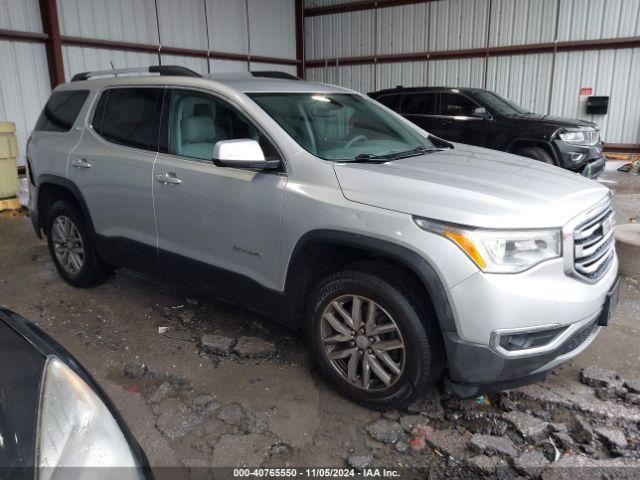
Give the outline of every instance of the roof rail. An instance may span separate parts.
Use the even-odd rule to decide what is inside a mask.
[[[251,71],[251,75],[255,77],[273,78],[280,79],[296,80],[300,80],[300,78],[296,76],[286,72],[280,71]]]
[[[72,77],[71,82],[81,81],[96,77],[111,76],[117,76],[121,74],[157,73],[162,76],[179,76],[196,77],[201,78],[201,75],[196,72],[185,67],[173,65],[166,65],[161,66],[157,65],[156,66],[142,67],[135,68],[115,69],[99,71],[78,73]]]

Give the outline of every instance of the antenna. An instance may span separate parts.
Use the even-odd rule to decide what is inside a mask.
[[[109,61],[111,68],[114,72],[114,75],[117,79],[118,75],[116,72],[116,69],[112,60],[109,60]]]

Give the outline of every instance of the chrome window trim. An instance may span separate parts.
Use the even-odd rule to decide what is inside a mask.
[[[87,115],[84,120],[84,127],[91,132],[94,137],[102,143],[108,146],[132,152],[175,157],[177,159],[186,160],[201,163],[207,163],[213,165],[211,160],[200,159],[172,154],[168,152],[159,152],[158,147],[154,150],[142,149],[123,145],[112,142],[99,135],[93,128],[92,124],[95,111],[100,98],[108,90],[122,88],[161,88],[165,90],[165,95],[170,88],[196,91],[214,96],[228,103],[246,116],[265,136],[274,146],[281,156],[282,171],[268,173],[274,173],[287,174],[288,170],[288,163],[281,148],[258,122],[247,111],[232,100],[212,90],[204,88],[184,85],[156,84],[143,85],[137,84],[119,84],[105,86],[96,91],[95,94],[88,107]],[[162,101],[164,104],[164,97]]]

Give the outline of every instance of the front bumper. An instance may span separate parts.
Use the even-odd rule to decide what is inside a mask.
[[[604,156],[603,156],[598,159],[586,164],[582,169],[580,173],[584,176],[594,180],[596,179],[604,172],[605,168],[606,160]]]
[[[610,289],[617,279],[617,257],[598,283],[589,284],[568,276],[564,272],[562,259],[547,262],[517,275],[476,274],[450,289],[449,293],[456,323],[456,332],[443,332],[448,360],[449,374],[453,389],[461,396],[474,396],[484,392],[512,388],[534,382],[543,377],[552,369],[586,349],[601,330],[598,321]],[[540,347],[506,352],[497,341],[504,335],[544,331],[559,330],[557,336]]]
[[[593,179],[597,178],[604,170],[605,159],[603,156],[603,147],[601,142],[595,145],[586,146],[570,144],[560,140],[555,140],[552,143],[554,149],[560,166],[566,169],[573,170]]]
[[[584,351],[593,341],[598,334],[602,327],[596,325],[599,313],[552,351],[537,355],[508,358],[503,356],[495,351],[490,347],[463,341],[453,333],[448,333],[445,337],[445,343],[449,360],[449,375],[453,392],[462,397],[471,397],[494,391],[510,389],[536,382],[544,378],[552,369]]]

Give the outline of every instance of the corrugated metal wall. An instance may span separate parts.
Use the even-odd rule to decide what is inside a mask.
[[[26,141],[37,118],[50,93],[50,87],[45,48],[43,44],[35,43],[0,41],[0,59],[2,59],[2,68],[0,68],[0,121],[11,121],[15,123],[17,131],[19,154],[18,165],[24,165],[23,155],[25,150]]]
[[[294,0],[72,0],[58,0],[61,31],[62,35],[151,44],[180,48],[292,59],[296,57]],[[150,54],[123,55],[119,52],[93,48],[65,47],[65,74],[68,79],[79,71],[110,68],[109,60],[113,61],[116,68],[130,67],[140,60],[140,65],[157,64],[157,56]],[[241,61],[210,59],[161,54],[162,62],[186,66],[200,73],[216,72],[245,71],[248,67],[247,62]],[[277,69],[295,72],[295,68],[278,66]],[[252,69],[264,68],[259,64],[251,64]]]
[[[306,78],[324,82],[337,83],[361,92],[402,86],[462,86],[483,87],[497,92],[533,111],[589,119],[599,124],[606,143],[640,144],[640,61],[638,49],[530,54],[488,57],[351,65],[340,65],[340,59],[354,57],[523,45],[553,42],[558,24],[558,41],[568,41],[640,36],[640,0],[442,0],[438,1],[336,14],[312,16],[305,19],[305,60],[332,59],[324,65],[306,69]],[[587,116],[584,98],[579,95],[581,87],[593,88],[593,95],[611,96],[608,115]],[[333,0],[305,0],[305,7],[318,7],[345,2]]]
[[[296,49],[294,0],[57,0],[61,35],[67,36],[229,53],[296,60]],[[2,64],[0,71],[0,120],[14,121],[17,125],[19,145],[19,165],[23,165],[26,140],[51,90],[44,43],[36,41],[12,41],[0,40],[0,57]],[[71,45],[63,45],[64,68],[67,80],[80,71],[110,69],[112,61],[116,69],[158,64],[158,54]],[[161,53],[162,64],[182,65],[202,73],[254,70],[280,70],[295,74],[296,66],[167,54]],[[42,33],[43,29],[38,0],[0,0],[0,29]]]
[[[37,117],[50,92],[47,64],[44,45],[39,43],[30,43],[11,41],[0,41],[0,57],[2,64],[0,71],[0,121],[12,121],[16,124],[20,156],[24,152],[26,140]],[[42,33],[42,27],[39,8],[37,0],[0,0],[0,29],[17,30]],[[21,157],[18,164],[23,164]]]

